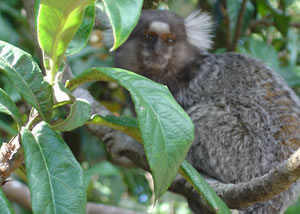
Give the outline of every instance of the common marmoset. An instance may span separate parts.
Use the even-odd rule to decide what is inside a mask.
[[[185,19],[167,11],[148,10],[142,12],[140,20],[128,39],[116,52],[116,66],[145,76],[160,83],[167,85],[176,100],[190,116],[195,126],[195,139],[186,158],[198,171],[225,183],[236,183],[248,181],[255,177],[262,176],[283,160],[287,159],[300,145],[300,102],[295,94],[277,74],[258,60],[236,53],[214,54],[206,52],[212,45],[210,33],[213,24],[209,15],[201,12],[195,12]],[[283,213],[286,208],[298,196],[299,182],[286,191],[276,196],[272,200],[255,204],[239,213],[270,214]]]

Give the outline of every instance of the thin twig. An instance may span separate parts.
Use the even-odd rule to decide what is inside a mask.
[[[232,51],[234,51],[236,49],[238,41],[240,37],[241,31],[243,24],[244,17],[246,6],[247,0],[243,0],[240,11],[239,16],[237,22],[236,30],[235,33],[231,48],[229,49]]]
[[[225,30],[226,36],[226,45],[228,50],[230,49],[231,45],[231,35],[230,30],[231,32],[230,27],[230,21],[227,11],[224,7],[225,6],[221,6],[221,12],[224,18],[224,24],[226,28]]]

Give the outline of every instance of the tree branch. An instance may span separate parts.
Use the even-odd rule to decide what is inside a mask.
[[[276,195],[286,190],[294,183],[299,179],[300,175],[300,149],[298,149],[289,159],[284,161],[278,166],[274,168],[268,173],[260,177],[253,178],[251,181],[243,183],[235,184],[210,183],[219,196],[221,196],[225,203],[229,205],[229,207],[237,209],[245,208],[249,206],[254,203],[260,202],[272,199]]]
[[[16,180],[7,183],[1,188],[9,200],[17,202],[19,204],[24,207],[28,209],[31,209],[31,203],[30,192],[27,186],[24,184]],[[146,213],[137,212],[117,207],[113,206],[106,205],[90,202],[88,204],[87,202],[86,214],[121,214],[119,213],[126,214],[144,214]]]
[[[270,26],[274,25],[274,22],[269,18],[271,17],[266,17],[264,18],[259,20],[255,20],[251,21],[249,26],[251,30],[252,29],[253,29],[259,26],[267,27]],[[290,24],[289,22],[289,27],[291,27],[300,28],[300,22],[291,22]]]
[[[4,143],[1,145],[0,152],[0,186],[4,184],[6,180],[10,175],[10,174],[22,165],[24,159],[24,155],[19,141],[19,136],[15,136],[9,143]]]

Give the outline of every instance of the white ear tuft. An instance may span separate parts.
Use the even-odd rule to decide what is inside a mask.
[[[192,13],[192,14],[185,18],[184,23],[187,35],[187,39],[190,44],[194,46],[203,51],[205,51],[211,48],[213,42],[211,40],[212,35],[210,34],[212,29],[214,26],[214,24],[210,15],[206,13],[200,11],[196,11]]]

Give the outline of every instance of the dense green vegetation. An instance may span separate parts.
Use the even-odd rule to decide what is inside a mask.
[[[13,177],[29,185],[32,195],[32,208],[35,213],[41,213],[47,209],[46,213],[62,213],[65,208],[70,213],[83,213],[88,201],[118,206],[144,212],[151,208],[153,197],[159,198],[169,186],[180,166],[185,176],[202,181],[185,161],[181,164],[193,137],[193,127],[190,120],[181,108],[174,101],[166,88],[135,74],[122,70],[113,68],[113,56],[104,38],[103,32],[109,22],[113,25],[115,42],[112,51],[121,45],[127,38],[138,19],[141,8],[152,8],[169,9],[184,17],[194,10],[200,8],[211,13],[216,23],[213,34],[215,44],[212,52],[219,53],[235,51],[259,58],[282,75],[293,89],[300,95],[300,33],[300,2],[295,0],[261,0],[257,1],[233,0],[207,0],[200,3],[196,0],[144,0],[127,0],[122,1],[42,0],[38,1],[20,0],[1,0],[0,6],[0,145],[4,142],[14,142],[13,137],[19,133],[24,149],[26,168],[22,167],[14,173]],[[106,125],[125,132],[144,144],[152,172],[154,187],[150,185],[150,174],[138,169],[131,169],[113,165],[103,143],[84,126],[87,122],[98,125]],[[190,213],[183,198],[167,193],[162,196],[150,213]],[[84,82],[89,82],[84,85],[96,99],[112,112],[116,116],[91,115],[91,106],[86,100],[73,97],[70,92]],[[32,213],[13,202],[12,207],[0,190],[0,209],[8,213]],[[172,123],[163,113],[160,108],[155,107],[155,100],[148,99],[155,88],[157,100],[163,100],[174,109]],[[57,80],[67,63],[76,77],[65,86]],[[219,213],[228,213],[227,209],[215,195],[206,194],[206,199],[211,205],[219,208]],[[182,144],[176,151],[169,149],[173,143],[166,137],[171,131]],[[134,102],[138,118],[134,118],[127,103],[129,95],[123,88],[130,90],[130,95]],[[286,212],[289,214],[300,212],[300,201]],[[199,192],[210,191],[204,182],[195,186]],[[166,120],[162,126],[156,127],[152,120],[157,114],[157,120]],[[175,129],[180,126],[187,128],[184,135]],[[139,88],[138,81],[147,81],[147,87]],[[31,106],[35,109],[39,116],[30,116]],[[44,53],[44,58],[39,52],[37,40]],[[29,2],[33,2],[34,7],[28,7]],[[39,34],[31,34],[35,28]],[[53,206],[49,207],[45,202],[50,202]],[[71,110],[65,104],[72,104]],[[161,153],[153,152],[153,148]],[[67,188],[75,191],[68,192]],[[109,18],[104,15],[104,10]],[[72,153],[65,143],[71,148]]]

